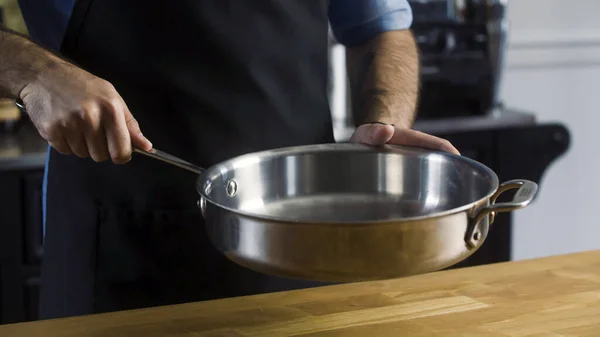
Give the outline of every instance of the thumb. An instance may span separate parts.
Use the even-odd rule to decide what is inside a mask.
[[[350,140],[351,142],[360,143],[364,143],[372,145],[381,145],[387,143],[393,136],[395,131],[394,127],[390,125],[376,124],[363,124],[356,129]]]
[[[152,149],[153,145],[142,133],[140,129],[139,125],[137,121],[128,109],[125,109],[125,119],[132,143],[133,147],[137,147],[145,151],[148,151]]]

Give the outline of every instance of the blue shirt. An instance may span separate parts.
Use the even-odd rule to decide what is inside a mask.
[[[412,13],[411,8],[407,0],[330,0],[329,13],[329,18],[332,31],[337,41],[346,46],[351,46],[363,43],[378,34],[388,31],[409,28],[412,23]],[[58,51],[62,42],[70,17],[71,12],[76,0],[19,0],[19,5],[30,35],[33,40],[47,48]],[[43,198],[42,202],[45,236],[46,200],[48,156],[43,180]]]

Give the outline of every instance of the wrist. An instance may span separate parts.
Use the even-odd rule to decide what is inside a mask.
[[[32,63],[32,65],[28,71],[20,73],[20,79],[17,83],[15,97],[22,99],[37,86],[52,85],[56,79],[56,74],[65,74],[69,71],[65,67],[66,62],[51,53],[47,52],[47,55],[37,57]]]
[[[5,96],[14,97],[22,97],[22,91],[27,85],[40,79],[50,69],[55,68],[59,64],[60,58],[52,53],[37,45],[26,37],[6,31],[0,31],[0,90]]]

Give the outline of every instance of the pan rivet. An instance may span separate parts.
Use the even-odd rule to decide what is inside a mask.
[[[474,241],[475,240],[479,240],[481,237],[481,233],[479,232],[475,232],[473,236]]]
[[[227,194],[231,197],[235,195],[237,191],[237,182],[234,180],[229,180],[227,184],[226,189]]]

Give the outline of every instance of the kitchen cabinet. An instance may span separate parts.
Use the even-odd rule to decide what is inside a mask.
[[[40,269],[43,252],[42,245],[42,181],[47,145],[30,124],[23,120],[13,132],[0,132],[0,324],[12,322],[28,321],[37,319],[38,296],[40,287]]]
[[[40,280],[40,266],[42,254],[42,210],[41,206],[43,169],[16,170],[0,171],[0,306],[0,323],[36,320],[37,316],[37,308]]]

